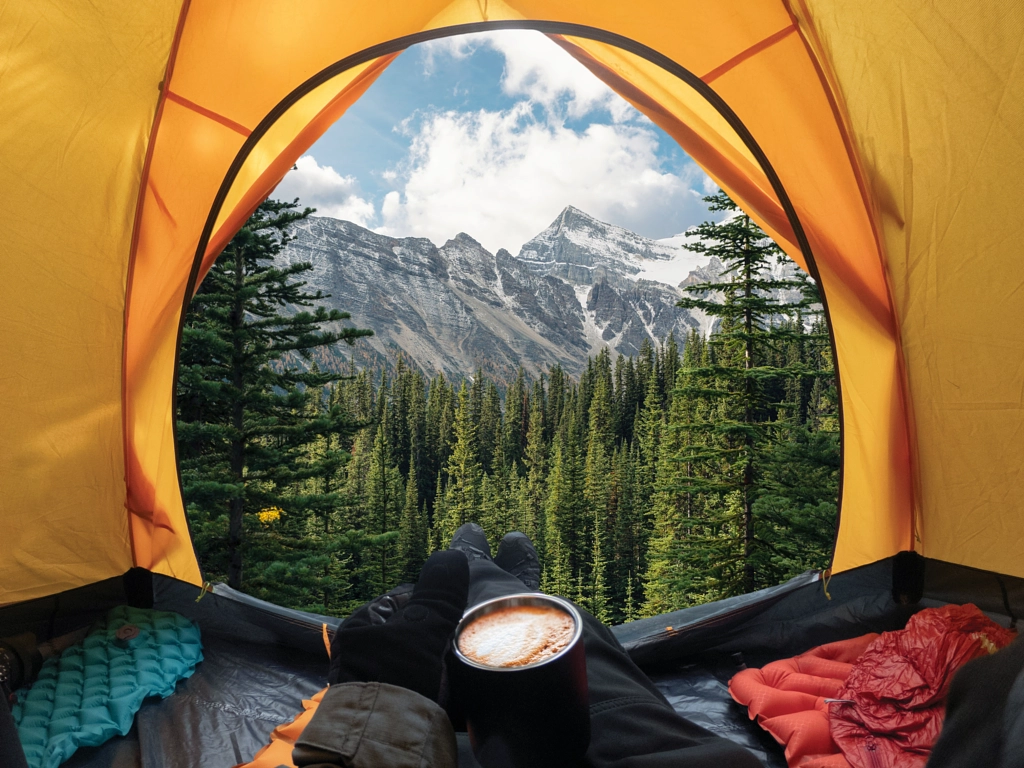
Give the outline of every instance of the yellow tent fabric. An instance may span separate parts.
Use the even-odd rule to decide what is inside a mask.
[[[402,49],[427,37],[513,25],[544,31],[673,136],[792,256],[818,274],[828,304],[838,356],[844,428],[842,511],[834,569],[849,569],[909,548],[935,558],[1024,577],[1024,444],[1024,260],[1017,257],[1024,164],[1024,8],[981,0],[875,0],[842,5],[818,0],[633,0],[360,0],[281,3],[270,0],[158,0],[141,4],[17,0],[0,8],[0,196],[6,227],[0,347],[6,365],[0,379],[0,520],[5,556],[0,561],[0,604],[29,599],[117,575],[133,564],[193,582],[200,580],[182,509],[173,436],[173,378],[182,307],[221,247],[302,152],[354,102]]]

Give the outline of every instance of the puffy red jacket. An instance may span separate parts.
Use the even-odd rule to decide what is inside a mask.
[[[829,720],[832,737],[853,768],[923,768],[942,727],[946,693],[956,670],[972,659],[994,652],[1010,643],[1016,635],[991,621],[973,604],[924,610],[914,615],[902,631],[884,633],[874,641],[854,663],[843,687],[835,698],[848,701],[830,703]]]

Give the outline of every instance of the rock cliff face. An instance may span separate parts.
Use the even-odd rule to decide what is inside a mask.
[[[715,260],[692,275],[684,265],[693,265],[693,256],[673,245],[667,245],[603,223],[572,207],[565,209],[551,226],[523,246],[517,257],[502,249],[493,255],[467,234],[460,234],[439,248],[426,239],[383,237],[351,223],[328,218],[311,218],[301,223],[283,256],[288,262],[307,261],[314,265],[307,277],[308,286],[332,294],[326,305],[351,313],[353,326],[373,329],[376,335],[349,348],[343,345],[319,359],[320,364],[337,367],[353,355],[358,364],[393,365],[400,351],[431,376],[436,371],[459,379],[478,368],[504,381],[521,365],[533,375],[558,362],[574,375],[582,371],[588,357],[608,345],[613,353],[636,354],[645,338],[658,343],[673,331],[680,342],[691,327],[707,330],[708,319],[674,306],[683,293],[679,286],[642,277],[655,266],[659,276],[669,273],[678,261],[677,281],[716,279],[721,267]]]

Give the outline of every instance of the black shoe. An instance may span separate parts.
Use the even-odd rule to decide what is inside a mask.
[[[478,559],[492,560],[489,544],[482,528],[475,523],[467,522],[458,528],[453,537],[448,549],[463,551],[470,561]]]
[[[530,591],[538,591],[540,584],[540,565],[538,553],[530,539],[522,532],[515,531],[506,534],[500,543],[494,562],[504,570],[519,579]]]

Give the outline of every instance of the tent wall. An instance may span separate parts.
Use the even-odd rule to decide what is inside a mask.
[[[0,281],[0,354],[3,360],[0,393],[0,604],[57,592],[124,572],[132,563],[123,478],[122,352],[125,280],[143,164],[180,2],[109,2],[100,7],[54,2],[6,3],[0,13],[0,208],[4,216],[3,277]]]
[[[764,22],[759,39],[733,48],[732,30],[716,65],[689,55],[693,40],[680,40],[667,54],[696,73],[726,102],[763,151],[787,197],[810,254],[803,253],[799,237],[758,169],[743,156],[738,135],[706,117],[713,106],[670,72],[600,42],[572,40],[604,66],[591,69],[615,86],[614,74],[626,79],[647,98],[630,99],[671,135],[781,244],[788,254],[818,277],[827,299],[841,381],[844,459],[841,507],[854,513],[844,516],[833,569],[837,572],[911,548],[912,477],[908,436],[909,414],[903,386],[898,334],[883,266],[864,197],[830,98],[793,20],[783,11]]]
[[[872,2],[840,7],[817,0],[732,0],[722,3],[597,0],[463,0],[303,2],[200,0],[105,6],[21,1],[4,7],[0,29],[0,134],[3,138],[0,188],[8,223],[2,342],[8,369],[0,381],[0,475],[4,482],[0,516],[11,554],[0,564],[0,605],[112,576],[135,564],[194,583],[200,580],[182,509],[174,446],[173,381],[182,307],[229,236],[297,158],[373,81],[402,46],[427,37],[506,23],[543,29],[673,135],[799,261],[812,257],[829,303],[838,357],[844,422],[843,513],[834,570],[848,569],[911,548],[956,562],[1024,576],[1021,451],[1024,327],[1019,293],[1024,267],[1015,250],[1024,161],[1024,67],[1018,54],[1024,34],[1024,9],[981,2],[945,15],[942,3]]]
[[[1024,4],[983,2],[954,3],[930,2],[845,3],[799,0],[796,4],[800,20],[838,92],[886,258],[895,309],[901,331],[913,416],[917,511],[915,548],[929,557],[1020,576],[1024,573],[1024,261],[1021,257],[1024,189]],[[841,552],[854,532],[844,526],[839,541]]]

